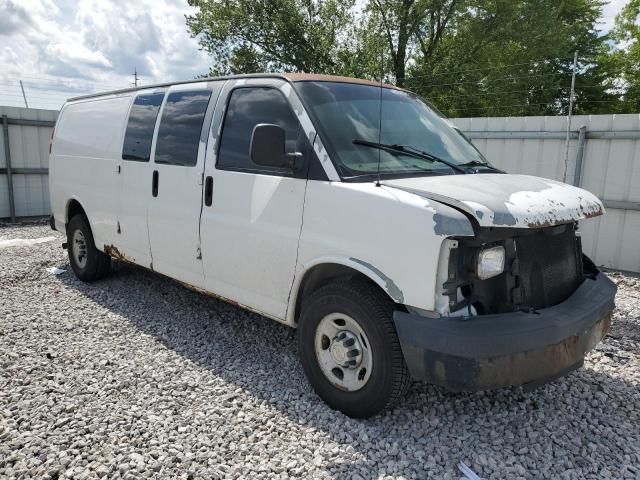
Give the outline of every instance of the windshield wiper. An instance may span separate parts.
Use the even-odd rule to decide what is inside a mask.
[[[353,139],[353,144],[371,147],[391,152],[397,152],[404,153],[417,158],[424,159],[441,163],[460,173],[464,174],[468,173],[468,170],[448,161],[427,152],[422,151],[410,145],[386,144],[359,139]]]
[[[463,164],[460,164],[460,166],[465,167],[481,167],[493,170],[501,173],[505,173],[504,171],[493,166],[487,162],[479,161],[477,160],[473,160]]]

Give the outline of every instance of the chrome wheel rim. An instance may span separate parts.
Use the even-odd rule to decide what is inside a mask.
[[[366,385],[372,372],[373,360],[370,342],[364,331],[354,319],[347,315],[337,312],[325,316],[319,323],[316,329],[314,342],[316,358],[323,374],[332,384],[341,390],[351,392],[359,390]]]
[[[81,230],[75,230],[72,239],[72,251],[74,259],[77,265],[81,268],[85,268],[87,261],[87,245],[85,237]]]

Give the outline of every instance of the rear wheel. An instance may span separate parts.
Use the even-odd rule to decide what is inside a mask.
[[[302,365],[313,388],[326,403],[352,417],[363,418],[370,417],[393,405],[403,398],[410,384],[410,377],[404,360],[392,317],[394,305],[376,286],[363,281],[351,282],[345,281],[324,286],[309,296],[303,303],[298,332],[298,344]]]
[[[70,221],[67,227],[67,247],[70,264],[76,276],[82,281],[89,282],[102,278],[110,272],[110,257],[96,248],[88,220],[84,214],[76,214]]]

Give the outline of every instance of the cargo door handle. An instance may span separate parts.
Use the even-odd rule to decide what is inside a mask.
[[[152,196],[157,198],[158,192],[159,174],[157,170],[153,170],[152,183]]]
[[[205,199],[205,205],[207,206],[211,206],[212,204],[213,182],[213,177],[209,176],[207,176],[205,182],[205,190],[204,195]]]

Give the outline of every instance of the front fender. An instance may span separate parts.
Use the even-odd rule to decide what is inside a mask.
[[[361,273],[374,282],[396,303],[431,312],[435,307],[437,273],[440,254],[444,241],[451,236],[474,236],[474,228],[469,218],[456,209],[409,192],[368,183],[343,183],[310,181],[307,186],[303,224],[300,238],[296,272],[287,317],[292,324],[297,300],[301,281],[308,270],[322,263],[331,263],[342,265]]]
[[[389,295],[390,299],[399,304],[403,304],[404,300],[403,293],[392,279],[372,264],[354,257],[328,256],[324,256],[306,264],[297,269],[288,303],[286,323],[293,325],[295,324],[295,314],[296,306],[302,283],[308,273],[320,265],[337,265],[349,268],[358,272],[364,275],[376,284]]]

